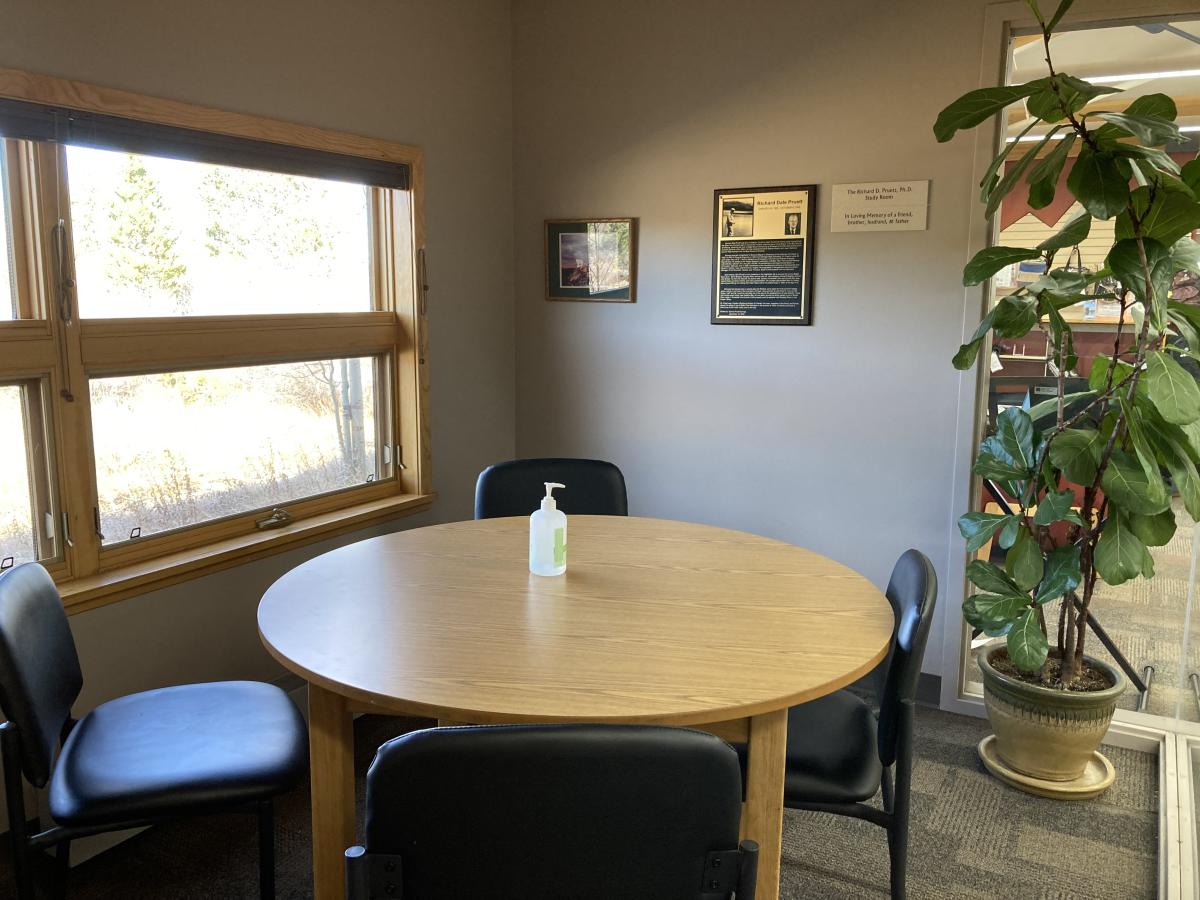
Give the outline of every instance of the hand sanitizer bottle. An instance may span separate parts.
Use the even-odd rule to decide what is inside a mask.
[[[562,575],[566,569],[566,541],[567,519],[564,513],[558,510],[552,492],[554,488],[566,489],[564,484],[546,482],[546,496],[542,499],[540,509],[530,515],[529,569],[534,574],[544,576]]]

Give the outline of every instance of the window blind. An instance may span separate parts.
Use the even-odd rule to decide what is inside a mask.
[[[411,185],[409,167],[402,163],[289,145],[70,109],[27,101],[0,98],[0,136],[15,139],[72,144],[91,147],[356,183],[377,187],[405,190]]]

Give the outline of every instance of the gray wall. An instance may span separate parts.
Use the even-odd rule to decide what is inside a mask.
[[[631,0],[564,6],[544,0],[517,0],[514,6],[514,214],[517,290],[517,450],[521,456],[561,454],[608,457],[625,470],[634,514],[679,518],[743,529],[802,544],[852,566],[882,585],[899,553],[912,545],[931,555],[944,581],[952,532],[951,487],[959,380],[949,361],[963,329],[964,293],[957,277],[967,253],[973,146],[967,138],[939,147],[930,130],[939,108],[979,81],[984,2],[976,0],[886,4],[862,0],[644,2]],[[713,189],[819,183],[813,328],[709,325]],[[636,216],[641,221],[637,304],[545,303],[541,220],[577,216]],[[830,234],[827,186],[839,182],[932,179],[928,232]],[[930,638],[926,671],[939,672],[941,636]]]
[[[370,0],[335,4],[313,0],[208,0],[202,3],[125,0],[120,5],[42,0],[4,0],[0,5],[0,65],[221,108],[417,144],[426,152],[434,486],[441,496],[431,513],[390,527],[470,517],[474,477],[485,464],[514,454],[514,359],[511,220],[511,102],[510,15],[507,0]],[[72,617],[87,682],[77,712],[125,692],[185,681],[228,678],[276,678],[283,671],[269,659],[258,640],[254,612],[263,591],[279,574],[320,551],[383,530],[376,528]],[[472,264],[460,264],[467,247]]]

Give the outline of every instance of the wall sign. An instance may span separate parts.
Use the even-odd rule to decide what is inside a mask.
[[[889,231],[910,231],[927,230],[929,180],[899,182],[876,182],[849,184],[836,184],[832,186],[831,212],[831,232]]]
[[[723,189],[714,192],[713,273],[711,323],[716,324],[812,324],[813,239],[816,185]]]

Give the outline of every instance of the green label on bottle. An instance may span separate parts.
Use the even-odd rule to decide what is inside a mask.
[[[566,562],[565,528],[556,528],[554,534],[554,563],[555,567],[560,567],[565,566]]]

